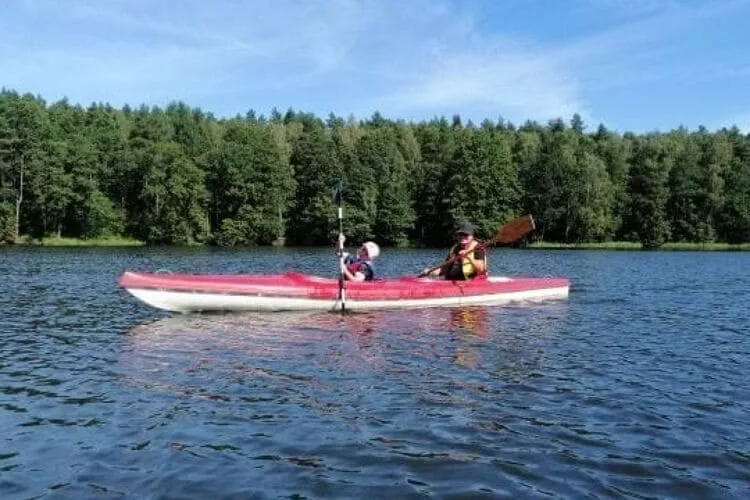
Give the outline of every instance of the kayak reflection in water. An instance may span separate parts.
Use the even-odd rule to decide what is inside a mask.
[[[458,225],[454,234],[456,244],[450,250],[446,260],[439,268],[432,270],[428,268],[424,269],[421,275],[437,277],[441,276],[449,280],[467,280],[486,276],[487,271],[486,252],[484,248],[479,246],[479,242],[474,239],[474,226],[467,220]]]
[[[372,260],[378,257],[380,253],[380,249],[378,245],[371,241],[367,241],[358,249],[355,256],[345,252],[341,271],[347,280],[360,281],[372,281],[374,278],[374,270]],[[340,246],[343,248],[346,238],[342,233],[339,237]]]

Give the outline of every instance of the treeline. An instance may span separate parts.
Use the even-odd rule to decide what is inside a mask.
[[[377,113],[365,121],[289,111],[221,119],[178,102],[165,107],[115,108],[98,103],[85,108],[62,101],[50,104],[38,97],[4,90],[0,94],[0,239],[13,243],[19,235],[84,237],[123,236],[160,244],[207,243],[221,245],[268,244],[283,239],[294,245],[330,244],[338,226],[330,189],[340,180],[344,186],[345,230],[353,243],[370,237],[383,244],[446,245],[455,221],[466,218],[477,224],[480,237],[487,237],[512,216],[533,213],[539,227],[533,238],[554,242],[641,241],[645,247],[657,247],[667,241],[740,243],[750,241],[750,138],[735,128],[714,132],[679,129],[666,133],[616,135],[602,126],[589,133],[578,115],[543,125],[531,121],[519,126],[504,122],[463,123],[459,116],[418,123],[388,120]]]

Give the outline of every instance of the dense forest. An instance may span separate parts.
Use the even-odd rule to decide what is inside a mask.
[[[331,115],[325,119],[292,110],[261,115],[253,111],[225,120],[178,102],[165,107],[115,108],[103,103],[85,108],[62,101],[50,104],[39,97],[3,90],[0,94],[0,240],[13,243],[20,235],[89,238],[121,236],[158,244],[209,244],[224,245],[269,244],[283,239],[291,245],[331,244],[338,226],[330,189],[338,182],[343,183],[345,231],[352,243],[369,237],[385,245],[446,245],[455,221],[466,218],[477,224],[479,237],[487,237],[512,216],[533,213],[538,227],[533,238],[551,242],[639,241],[648,249],[670,242],[750,242],[750,138],[735,128],[717,131],[676,129],[665,133],[617,134],[600,125],[595,131],[588,130],[578,115],[541,124],[532,121],[517,126],[502,120],[464,123],[458,115],[419,123],[389,120],[378,113],[363,121]]]

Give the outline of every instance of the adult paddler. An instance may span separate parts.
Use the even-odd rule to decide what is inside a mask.
[[[480,246],[478,241],[474,239],[474,227],[469,221],[463,221],[458,224],[454,233],[456,243],[450,250],[445,263],[440,267],[430,272],[430,268],[424,269],[422,275],[431,276],[441,276],[448,280],[467,280],[486,275],[486,253],[484,248]]]

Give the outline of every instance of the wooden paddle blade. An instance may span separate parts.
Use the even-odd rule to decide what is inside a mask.
[[[501,243],[506,244],[511,243],[521,238],[535,229],[535,224],[532,215],[526,215],[515,219],[503,225],[495,236],[490,240],[492,244]]]

